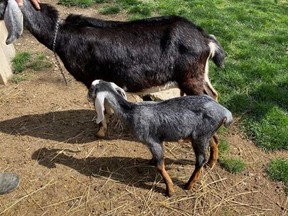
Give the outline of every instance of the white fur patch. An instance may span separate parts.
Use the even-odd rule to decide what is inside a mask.
[[[115,84],[115,83],[112,82],[110,83],[112,88],[116,91],[121,94],[121,96],[125,99],[127,99],[127,96],[125,92],[122,88]]]
[[[98,83],[102,80],[95,80],[92,82],[92,86],[96,86],[94,85],[100,84]]]
[[[98,94],[97,95],[95,101],[95,108],[97,115],[96,123],[98,124],[103,121],[105,117],[104,113],[105,109],[104,103],[107,93],[108,92],[102,92]]]
[[[209,42],[208,46],[210,47],[210,57],[213,58],[217,50],[219,49],[217,44],[213,42]]]

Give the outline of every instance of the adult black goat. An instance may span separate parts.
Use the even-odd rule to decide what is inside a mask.
[[[138,92],[152,87],[164,85],[173,82],[177,84],[183,93],[190,95],[198,95],[206,93],[217,99],[217,94],[210,82],[208,75],[208,59],[211,58],[217,66],[222,67],[224,59],[224,50],[213,35],[209,35],[200,28],[187,20],[177,16],[168,16],[152,18],[128,22],[108,21],[77,15],[69,15],[65,20],[60,21],[58,12],[53,6],[46,4],[41,4],[41,11],[36,11],[29,0],[24,0],[24,4],[21,8],[26,28],[43,44],[50,49],[55,51],[63,62],[65,67],[72,76],[89,88],[93,80],[100,79],[113,82],[130,92]],[[0,19],[4,17],[5,9],[8,16],[16,16],[17,10],[10,10],[8,14],[9,4],[14,0],[0,0]],[[10,39],[9,43],[13,42],[13,32],[9,32]],[[13,19],[12,25],[17,25],[17,19]],[[19,37],[17,32],[15,37]],[[54,38],[56,43],[53,45]]]
[[[192,95],[199,95],[206,93],[217,100],[218,95],[210,82],[208,74],[208,61],[210,57],[218,67],[223,66],[224,58],[224,50],[214,36],[206,33],[199,27],[185,19],[177,16],[166,16],[128,22],[108,21],[77,15],[70,15],[64,20],[60,21],[58,12],[53,6],[46,4],[41,4],[41,11],[36,11],[29,0],[24,0],[24,4],[20,11],[14,0],[0,0],[0,19],[6,18],[9,34],[6,42],[11,43],[23,33],[21,27],[23,23],[20,18],[23,14],[24,23],[27,29],[43,44],[48,48],[56,52],[62,61],[65,67],[72,76],[89,88],[93,80],[100,79],[113,82],[129,92],[140,92],[154,87],[158,90],[160,86],[171,87],[171,83],[178,86],[183,94]],[[107,126],[104,121],[97,135],[104,136]]]

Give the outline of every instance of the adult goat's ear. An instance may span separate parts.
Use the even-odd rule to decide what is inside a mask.
[[[115,84],[116,83],[111,82],[111,84],[112,88],[113,88],[125,99],[127,99],[127,96],[124,90]]]
[[[7,4],[7,0],[0,0],[0,20],[3,20],[4,18],[5,8],[6,10]]]
[[[97,115],[96,123],[98,124],[103,121],[105,117],[104,113],[105,109],[104,103],[106,95],[105,92],[100,92],[102,93],[97,94],[95,101],[95,107]]]
[[[7,45],[12,43],[21,36],[21,35],[23,31],[23,17],[22,13],[15,0],[8,0],[8,3],[5,10],[4,15],[4,20],[6,27],[8,31],[8,36],[6,40],[6,43]]]

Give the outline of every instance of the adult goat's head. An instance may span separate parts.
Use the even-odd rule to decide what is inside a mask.
[[[15,0],[0,0],[0,20],[4,20],[6,27],[8,31],[8,36],[6,40],[6,44],[10,44],[14,42],[15,40],[19,38],[23,31],[23,17],[22,13]]]

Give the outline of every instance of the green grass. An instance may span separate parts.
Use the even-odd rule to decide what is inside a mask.
[[[65,6],[69,7],[74,6],[83,7],[81,8],[86,8],[93,5],[94,3],[95,5],[95,1],[93,0],[59,0],[59,2],[58,3]]]
[[[288,192],[288,161],[287,159],[283,159],[277,158],[279,159],[272,160],[269,162],[267,170],[269,177],[273,180],[279,181],[283,182],[286,188],[286,192]]]
[[[11,81],[11,82],[15,83],[19,83],[20,82],[28,79],[30,77],[26,74],[21,73],[26,69],[30,69],[34,71],[41,71],[52,67],[52,63],[47,60],[43,54],[36,54],[34,55],[28,52],[18,52],[20,53],[16,53],[15,57],[12,60],[12,66],[14,75],[12,76]]]
[[[115,14],[119,13],[121,10],[119,6],[107,6],[103,7],[100,11],[100,13],[104,15]]]
[[[22,73],[18,74],[14,74],[11,78],[10,81],[13,83],[17,84],[23,81],[25,81],[29,79],[29,76],[27,74],[23,74]]]
[[[20,73],[26,69],[26,65],[30,60],[32,55],[30,54],[32,53],[26,52],[22,52],[20,53],[16,53],[16,54],[12,61],[12,67],[15,74]]]
[[[242,159],[238,158],[233,157],[235,156],[230,156],[229,154],[229,150],[230,146],[228,142],[224,140],[220,140],[219,143],[218,147],[219,151],[219,160],[220,166],[229,172],[234,174],[239,173],[245,170],[246,166],[245,162]]]
[[[219,153],[219,157],[223,156],[221,155],[226,155],[228,152],[230,147],[228,142],[224,140],[220,140],[218,146]]]
[[[52,67],[52,63],[47,60],[46,59],[44,55],[42,54],[37,54],[31,63],[27,64],[27,68],[30,68],[35,71],[46,70],[44,69],[50,68]]]
[[[234,174],[239,173],[245,170],[246,166],[242,159],[237,158],[227,157],[221,157],[219,161],[221,166],[229,172]]]

